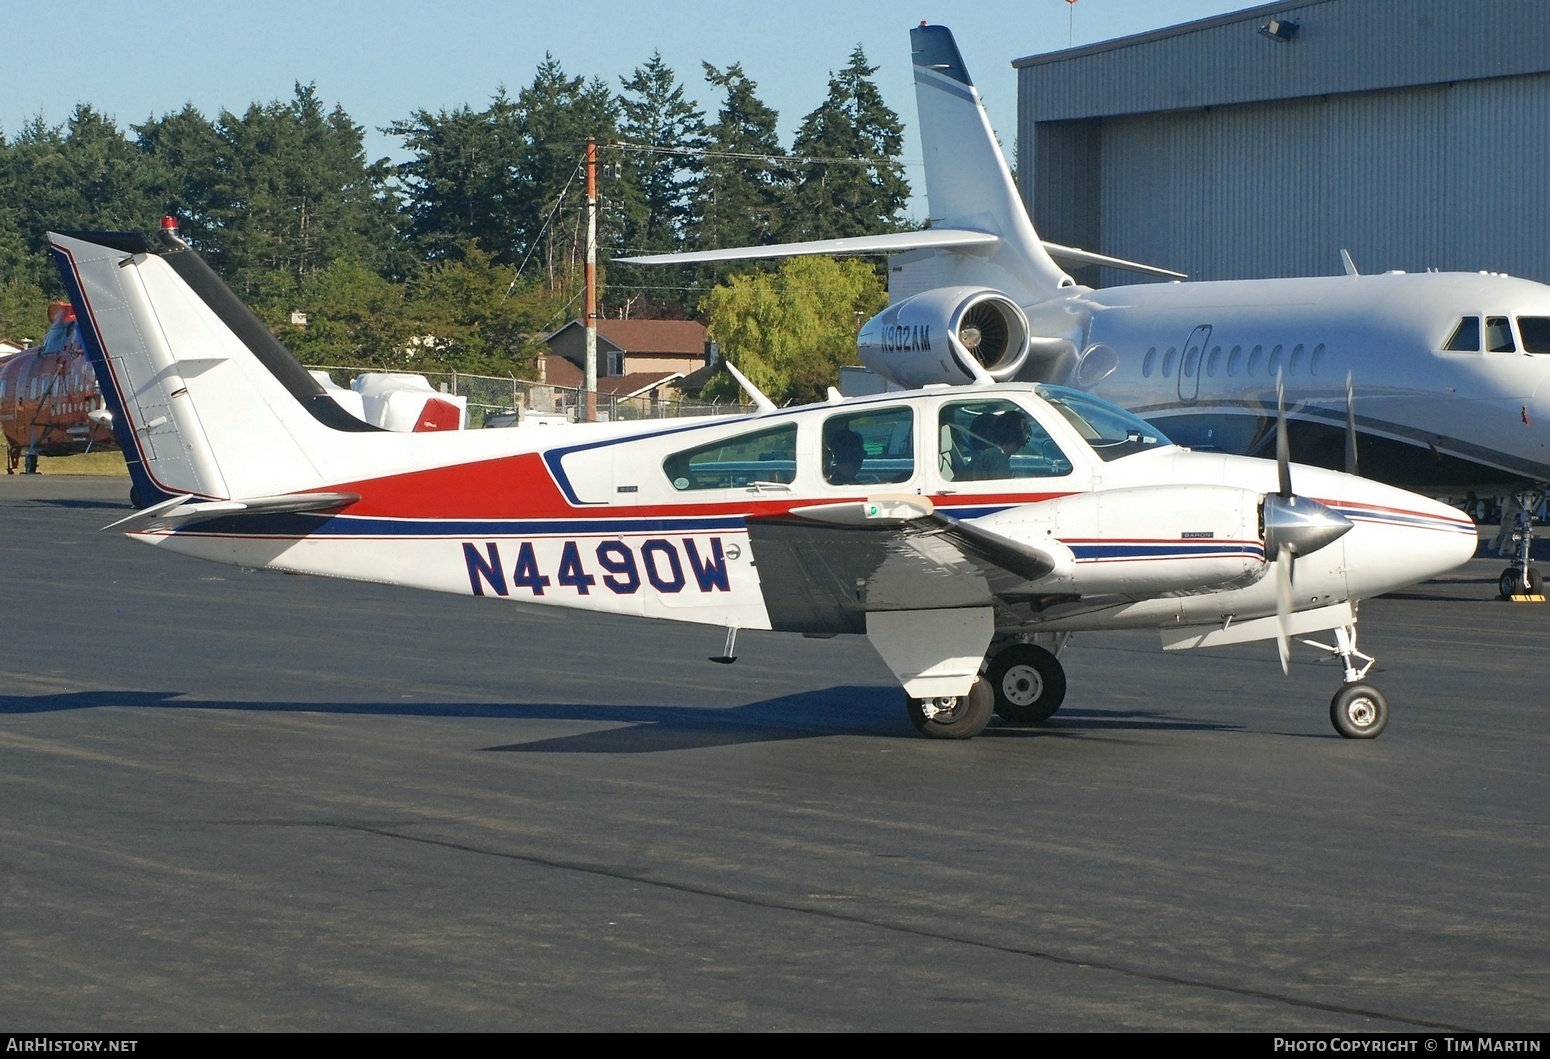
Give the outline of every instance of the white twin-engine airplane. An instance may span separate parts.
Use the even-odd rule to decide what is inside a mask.
[[[49,237],[131,470],[137,511],[116,528],[155,547],[238,565],[391,583],[474,596],[699,623],[727,631],[721,662],[732,660],[737,629],[866,634],[905,689],[911,720],[927,736],[962,739],[982,731],[994,710],[1015,723],[1044,719],[1059,707],[1066,683],[1056,655],[1072,631],[1154,627],[1168,650],[1276,638],[1284,657],[1290,638],[1331,630],[1346,681],[1330,705],[1335,728],[1348,737],[1375,737],[1388,719],[1384,696],[1363,680],[1372,660],[1356,648],[1356,601],[1451,570],[1474,553],[1473,523],[1445,504],[1342,473],[1299,466],[1264,460],[1182,450],[1138,418],[1076,389],[1025,384],[936,387],[777,411],[767,400],[750,416],[580,425],[564,430],[385,432],[346,413],[176,235],[69,233]]]
[[[1495,274],[1447,273],[1359,275],[1348,259],[1345,276],[1127,285],[1096,290],[1076,285],[1055,259],[1183,278],[1180,274],[1041,241],[1023,207],[975,87],[948,28],[923,25],[910,31],[931,228],[920,232],[621,259],[633,263],[694,263],[821,253],[893,253],[890,283],[893,304],[861,328],[860,359],[876,373],[903,387],[1013,380],[1061,383],[1093,392],[1155,423],[1177,442],[1197,449],[1269,456],[1276,441],[1276,378],[1284,376],[1294,450],[1306,463],[1345,467],[1348,377],[1354,381],[1354,410],[1364,473],[1383,481],[1439,495],[1502,494],[1550,481],[1550,286]]]

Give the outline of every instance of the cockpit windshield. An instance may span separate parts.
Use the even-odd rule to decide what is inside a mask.
[[[1155,427],[1131,413],[1082,391],[1051,385],[1039,385],[1035,392],[1058,410],[1104,461],[1110,461],[1139,452],[1171,445],[1171,440]]]

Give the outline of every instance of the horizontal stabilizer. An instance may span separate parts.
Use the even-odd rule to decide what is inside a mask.
[[[195,501],[190,495],[181,495],[143,509],[102,529],[129,533],[170,529],[218,518],[328,511],[358,502],[360,495],[352,493],[324,493],[320,492],[262,497],[239,500]]]
[[[1043,240],[1043,246],[1056,260],[1079,265],[1093,265],[1107,267],[1143,274],[1172,279],[1187,279],[1187,274],[1155,266],[1100,254]]]
[[[934,228],[921,231],[872,236],[820,240],[761,246],[725,248],[717,250],[615,258],[615,262],[629,264],[672,264],[681,265],[740,260],[767,259],[809,255],[888,254],[920,249],[948,249],[992,246],[999,241],[996,235],[980,231],[961,229]]]

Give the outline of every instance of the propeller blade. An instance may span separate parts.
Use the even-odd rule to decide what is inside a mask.
[[[1290,471],[1289,444],[1284,403],[1284,384],[1282,375],[1278,369],[1277,378],[1277,439],[1276,454],[1279,483],[1279,495],[1285,499],[1293,496]]]
[[[1352,375],[1348,370],[1346,391],[1347,411],[1345,469],[1346,473],[1354,475],[1358,473],[1357,439],[1356,432],[1356,420],[1354,408],[1354,389]]]
[[[1289,548],[1281,548],[1277,555],[1275,572],[1277,593],[1276,602],[1277,633],[1276,637],[1278,652],[1283,674],[1289,674],[1290,643],[1289,625],[1292,605],[1293,556]]]

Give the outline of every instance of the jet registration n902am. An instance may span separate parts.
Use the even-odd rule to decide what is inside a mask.
[[[65,233],[50,238],[131,471],[136,512],[115,526],[139,541],[180,553],[251,567],[383,582],[491,599],[697,623],[726,631],[722,661],[732,660],[738,629],[867,636],[904,689],[911,721],[928,737],[963,738],[979,733],[995,712],[1011,723],[1044,720],[1059,707],[1066,681],[1057,657],[1072,631],[1154,627],[1168,649],[1272,639],[1286,650],[1290,637],[1330,632],[1346,676],[1330,707],[1336,729],[1350,737],[1376,736],[1388,719],[1385,697],[1363,679],[1372,661],[1356,649],[1356,602],[1442,573],[1471,557],[1476,539],[1470,520],[1444,504],[1350,475],[1274,461],[1184,450],[1132,415],[1076,389],[1022,383],[930,388],[740,416],[580,425],[563,429],[403,433],[380,430],[344,412],[175,234]]]

